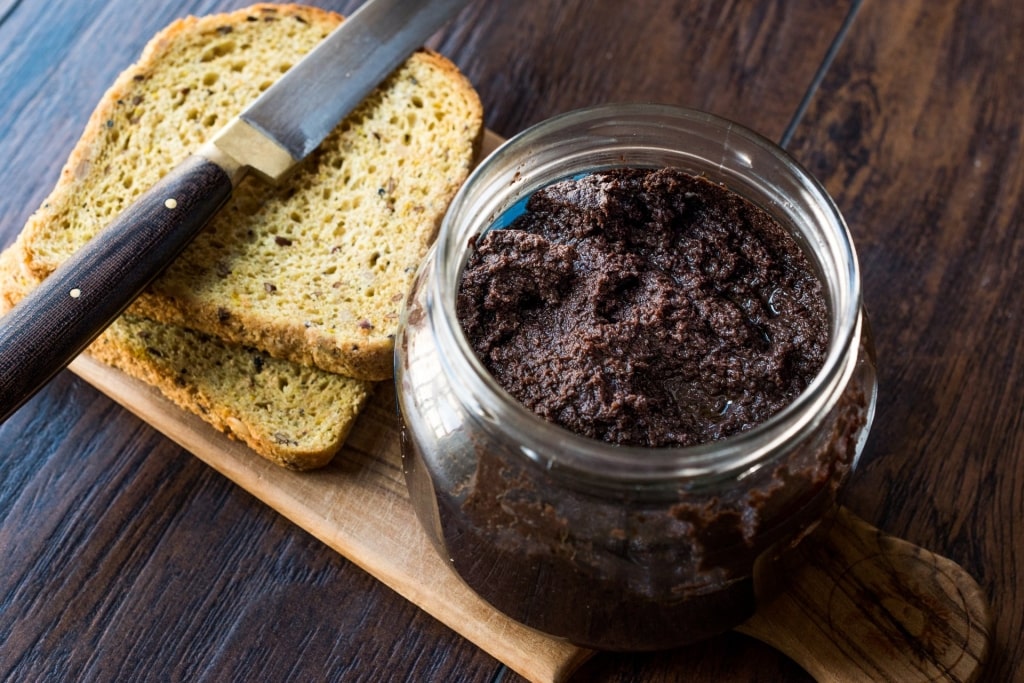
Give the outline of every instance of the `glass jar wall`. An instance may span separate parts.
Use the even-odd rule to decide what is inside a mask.
[[[838,489],[854,467],[871,422],[875,393],[873,352],[862,308],[857,261],[846,225],[824,190],[778,147],[738,125],[700,112],[648,105],[615,105],[578,111],[546,121],[508,142],[481,165],[453,201],[436,244],[417,275],[396,339],[396,376],[406,477],[418,516],[442,556],[474,591],[510,617],[544,632],[598,649],[643,650],[682,645],[729,629],[745,620],[756,608],[753,575],[804,536],[834,503]],[[499,387],[472,352],[455,315],[459,279],[475,238],[538,188],[581,173],[621,167],[672,167],[719,182],[770,213],[793,234],[824,283],[829,316],[829,351],[823,367],[809,387],[789,406],[759,426],[729,438],[689,448],[647,448],[612,445],[577,435],[535,416]]]

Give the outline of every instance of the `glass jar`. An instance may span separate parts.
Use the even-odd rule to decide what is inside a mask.
[[[498,610],[537,630],[598,650],[647,650],[682,645],[731,629],[751,615],[757,606],[753,576],[806,535],[834,503],[838,489],[855,465],[873,415],[876,387],[872,347],[862,307],[858,265],[848,229],[826,191],[778,146],[733,123],[696,111],[652,105],[609,105],[572,112],[543,122],[507,142],[480,165],[452,202],[435,245],[416,276],[396,341],[396,375],[405,475],[417,514],[438,550],[464,582]],[[795,401],[763,424],[727,439],[687,448],[620,447],[576,435],[533,414],[498,386],[472,351],[456,317],[456,292],[473,240],[539,187],[582,173],[623,166],[672,167],[719,182],[770,213],[795,236],[824,283],[829,313],[830,348],[821,372]]]

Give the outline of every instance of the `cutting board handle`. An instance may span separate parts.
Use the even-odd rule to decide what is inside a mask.
[[[979,584],[956,563],[902,540],[887,535],[841,507],[810,538],[795,549],[793,558],[785,561],[785,571],[758,577],[758,589],[775,595],[761,604],[756,615],[736,629],[768,644],[791,657],[819,682],[934,681],[975,681],[987,657],[992,629],[990,609]]]

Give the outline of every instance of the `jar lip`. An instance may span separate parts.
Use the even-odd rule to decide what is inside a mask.
[[[499,411],[501,428],[517,441],[523,455],[548,469],[568,469],[578,475],[640,485],[667,481],[699,483],[752,470],[771,460],[784,444],[797,441],[817,424],[815,418],[831,408],[852,371],[848,351],[861,334],[861,296],[859,267],[848,226],[825,188],[788,153],[763,136],[735,122],[701,111],[668,105],[631,103],[598,105],[556,115],[529,128],[506,141],[475,169],[454,199],[442,223],[437,242],[426,312],[437,335],[443,372],[466,387],[477,403],[467,408],[485,423]],[[500,386],[473,351],[457,317],[455,307],[461,264],[456,265],[453,291],[445,292],[441,286],[452,273],[454,251],[468,247],[468,239],[457,231],[457,220],[476,185],[482,182],[516,150],[526,148],[563,129],[582,126],[598,126],[611,121],[617,123],[667,121],[684,126],[691,123],[721,132],[724,140],[741,141],[771,155],[798,179],[825,219],[843,257],[843,306],[836,312],[827,355],[821,370],[800,395],[768,420],[745,431],[720,440],[687,447],[650,447],[615,445],[575,433],[536,415]]]

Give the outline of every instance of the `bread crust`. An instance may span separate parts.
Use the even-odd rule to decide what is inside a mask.
[[[373,383],[334,375],[325,371],[269,357],[257,350],[235,346],[180,327],[126,315],[118,319],[86,349],[87,355],[150,385],[182,409],[195,414],[216,429],[249,446],[254,452],[290,470],[310,470],[327,465],[341,448],[373,390]],[[12,307],[34,286],[17,243],[0,253],[0,316]]]
[[[351,147],[356,158],[384,165],[385,161],[359,151],[352,130],[369,140],[382,133],[367,126],[387,95],[406,89],[405,97],[418,97],[416,88],[403,81],[423,72],[457,95],[465,107],[443,114],[459,117],[459,142],[437,152],[458,157],[443,179],[431,178],[438,190],[431,205],[417,208],[431,217],[408,230],[398,222],[406,259],[385,298],[391,308],[377,314],[384,324],[365,324],[372,313],[352,313],[354,335],[331,335],[301,319],[265,319],[258,312],[259,302],[198,295],[189,289],[200,270],[217,271],[201,262],[217,245],[209,235],[202,236],[190,261],[187,255],[86,350],[93,357],[155,387],[170,400],[279,465],[299,471],[322,467],[338,452],[373,390],[373,380],[388,378],[392,371],[392,341],[388,326],[397,321],[397,312],[417,264],[432,242],[444,210],[477,156],[482,138],[482,109],[470,84],[448,60],[422,49],[401,69],[343,126],[283,188],[266,188],[255,179],[246,180],[236,194],[258,211],[281,206],[295,196],[322,195],[324,178],[337,180],[334,167],[352,163]],[[150,40],[138,62],[117,78],[94,110],[51,195],[30,219],[15,245],[0,255],[0,312],[12,306],[100,227],[104,213],[116,213],[110,202],[128,204],[145,181],[154,181],[204,142],[220,126],[198,125],[170,141],[158,139],[144,121],[132,121],[132,110],[138,117],[167,115],[167,108],[138,106],[140,98],[158,97],[149,84],[163,78],[161,70],[186,40],[200,49],[218,50],[219,41],[241,34],[240,23],[296,22],[326,35],[343,19],[334,13],[300,5],[259,4],[233,13],[178,19]],[[113,162],[126,160],[110,152],[129,137],[150,133],[153,140],[135,151],[129,176]],[[386,236],[363,231],[352,252],[386,260]],[[210,225],[223,239],[245,238],[252,226],[231,232],[230,216]],[[107,207],[69,217],[68,206],[108,203]],[[270,243],[283,249],[295,235],[274,233]],[[352,265],[329,263],[325,269],[352,270]],[[279,216],[269,222],[276,231],[284,222]],[[222,62],[212,72],[226,76]],[[105,179],[120,172],[114,186]],[[217,124],[229,116],[222,107]],[[281,277],[298,277],[287,268]]]
[[[483,137],[482,105],[470,83],[449,60],[429,50],[419,50],[368,98],[280,188],[270,188],[249,177],[237,189],[236,196],[199,238],[130,308],[132,314],[201,331],[234,343],[256,347],[276,357],[373,382],[392,377],[393,343],[399,309],[418,265],[434,239],[447,205],[474,165]],[[294,21],[298,30],[325,35],[343,20],[339,15],[310,6],[262,4],[224,14],[179,19],[152,38],[138,61],[119,76],[100,101],[62,171],[55,189],[25,226],[24,259],[33,279],[42,280],[144,189],[205,141],[250,100],[223,103],[228,96],[272,71],[252,58],[241,67],[254,73],[230,91],[223,84],[233,77],[231,56],[217,55],[218,45],[231,43],[239,54],[253,26]],[[191,49],[205,58],[204,48],[215,55],[207,64],[180,69],[184,95],[174,95],[152,85],[172,83],[170,63]],[[401,168],[393,164],[403,152],[400,135],[417,136],[444,126],[446,131],[418,147]],[[355,167],[372,187],[334,188],[344,176],[335,165]],[[274,273],[275,249],[293,255],[315,243],[322,251],[287,261]],[[279,207],[303,205],[291,213],[307,223],[299,234]],[[302,58],[294,44],[279,49],[282,64]],[[190,105],[196,112],[170,127],[161,123]],[[220,98],[188,104],[204,88]],[[378,157],[367,141],[377,135],[382,149]],[[430,83],[419,91],[410,82],[430,78]],[[401,117],[421,113],[421,118],[406,124]],[[410,109],[407,102],[419,100],[423,110]],[[269,266],[251,267],[257,257]],[[334,206],[325,196],[341,197]],[[294,283],[312,281],[301,290]]]

